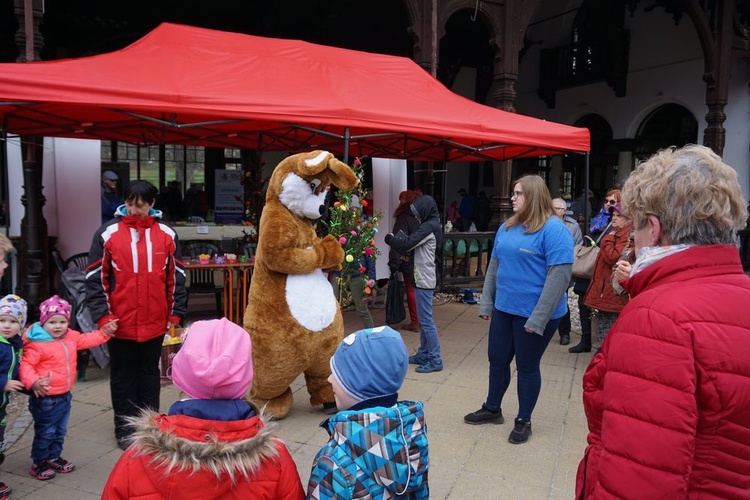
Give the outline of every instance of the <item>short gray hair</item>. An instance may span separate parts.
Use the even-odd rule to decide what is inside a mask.
[[[633,171],[626,181],[622,191],[623,210],[633,219],[634,226],[638,229],[646,225],[649,214],[659,218],[665,238],[672,244],[710,245],[715,244],[737,244],[736,232],[746,226],[748,213],[735,170],[726,164],[709,148],[697,145],[688,145],[681,148],[671,148],[659,151]]]

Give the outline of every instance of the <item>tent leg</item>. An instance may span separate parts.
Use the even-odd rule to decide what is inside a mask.
[[[349,164],[349,152],[350,138],[351,136],[349,127],[346,127],[344,131],[344,136],[343,155],[342,162]]]
[[[590,188],[590,152],[585,152],[585,188],[584,193],[587,193]],[[591,215],[591,208],[588,196],[584,196],[586,201],[584,205],[585,223],[585,233],[589,232],[590,223]]]

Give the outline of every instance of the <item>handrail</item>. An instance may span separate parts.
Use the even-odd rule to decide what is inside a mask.
[[[485,232],[452,232],[444,234],[442,261],[443,265],[441,286],[442,290],[466,287],[481,287],[483,283],[485,272],[491,256],[494,243],[495,232],[489,231]]]

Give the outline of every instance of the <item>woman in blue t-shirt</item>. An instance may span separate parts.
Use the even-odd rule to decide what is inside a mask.
[[[509,442],[519,444],[527,441],[531,433],[531,416],[541,389],[540,359],[556,330],[560,319],[567,310],[565,292],[570,280],[573,260],[573,239],[564,224],[554,216],[551,196],[543,179],[535,175],[528,175],[519,179],[514,185],[511,201],[514,214],[498,230],[485,279],[479,315],[486,320],[491,319],[488,344],[489,370],[489,387],[487,399],[480,409],[463,417],[468,424],[503,423],[501,403],[511,379],[511,363],[515,355],[518,374],[517,386],[519,409],[514,428],[509,437]]]

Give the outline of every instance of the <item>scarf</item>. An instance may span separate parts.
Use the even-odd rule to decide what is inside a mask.
[[[649,247],[641,248],[639,252],[630,274],[631,277],[664,258],[683,251],[694,245],[682,244],[673,245]]]

